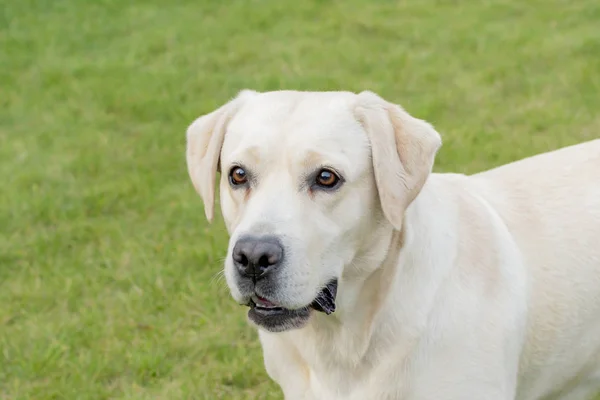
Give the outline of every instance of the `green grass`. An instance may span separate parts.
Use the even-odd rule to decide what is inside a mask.
[[[228,238],[220,218],[211,227],[205,223],[201,203],[188,179],[184,155],[186,126],[196,117],[221,105],[241,89],[373,90],[435,124],[445,140],[435,168],[439,171],[473,172],[534,154],[600,136],[600,4],[597,0],[561,1],[324,1],[236,1],[0,0],[0,387],[1,399],[279,399],[279,390],[266,376],[255,331],[245,322],[245,311],[232,301],[223,280],[217,279]]]

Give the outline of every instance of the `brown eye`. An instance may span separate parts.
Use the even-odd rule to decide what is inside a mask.
[[[236,166],[237,167],[233,167],[230,171],[229,178],[231,184],[235,186],[238,185],[242,185],[246,183],[247,181],[247,176],[246,172],[243,168]]]
[[[336,186],[340,180],[339,176],[334,172],[328,169],[323,169],[319,171],[316,177],[316,184],[321,187],[329,189]]]

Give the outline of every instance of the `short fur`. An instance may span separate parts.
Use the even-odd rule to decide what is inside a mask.
[[[394,400],[535,400],[539,399],[588,400],[600,389],[600,139],[525,159],[471,176],[430,172],[442,140],[433,127],[373,93],[276,91],[264,93],[245,91],[215,112],[199,118],[188,128],[188,163],[191,180],[204,201],[207,218],[212,218],[216,175],[220,163],[220,202],[230,241],[224,272],[234,300],[246,304],[249,294],[241,288],[231,257],[231,248],[242,234],[276,234],[285,245],[286,261],[269,287],[270,299],[285,308],[294,309],[308,305],[325,284],[336,277],[339,282],[336,313],[330,315],[314,312],[303,326],[283,326],[278,333],[258,327],[267,372],[281,387],[287,400]],[[346,180],[337,191],[312,191],[304,182],[306,175],[324,165],[336,168]],[[252,172],[253,182],[243,190],[230,188],[227,170],[240,162]]]

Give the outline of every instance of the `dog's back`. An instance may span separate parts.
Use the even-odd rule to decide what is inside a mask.
[[[600,389],[600,139],[532,157],[471,176],[485,198],[499,214],[518,243],[529,271],[530,296],[528,321],[529,333],[521,359],[519,394],[518,398],[539,398],[546,395],[550,398],[581,400],[587,399]],[[567,387],[565,392],[551,394],[542,392],[543,387]],[[568,389],[571,385],[578,387],[576,392]]]

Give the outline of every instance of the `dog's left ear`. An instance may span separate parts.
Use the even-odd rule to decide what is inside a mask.
[[[249,98],[258,93],[251,90],[241,90],[235,98],[211,113],[199,117],[187,128],[187,146],[186,153],[188,172],[195,189],[203,199],[205,214],[208,221],[212,221],[214,210],[214,197],[216,182],[216,175],[222,147],[227,126],[232,117]]]
[[[405,210],[420,192],[432,170],[436,154],[442,143],[439,133],[427,122],[413,117],[398,105],[390,103],[371,91],[365,91],[357,94],[357,101],[354,111],[357,118],[370,138],[373,165],[376,183],[384,215],[397,230],[401,229]]]

